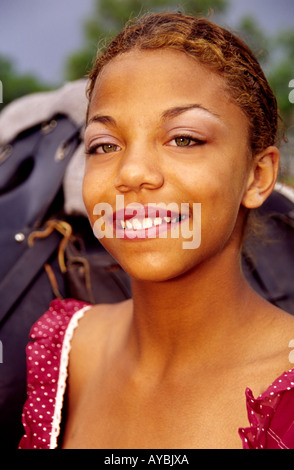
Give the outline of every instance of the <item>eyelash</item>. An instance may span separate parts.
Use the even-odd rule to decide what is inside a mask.
[[[181,134],[174,137],[174,138],[169,141],[169,143],[177,140],[178,139],[182,139],[190,141],[188,145],[176,145],[174,146],[181,147],[191,147],[198,146],[206,144],[206,141],[194,137],[189,134]],[[191,142],[193,143],[191,146]]]
[[[181,134],[176,136],[167,143],[174,142],[178,139],[188,140],[190,142],[186,145],[174,145],[177,147],[189,147],[200,146],[206,144],[206,141],[195,138],[188,134]],[[113,150],[109,152],[102,151],[101,154],[113,153],[117,151],[117,149],[121,148],[117,145],[109,143],[101,143],[103,144],[98,144],[91,146],[87,149],[86,150],[86,154],[91,155],[97,153],[97,150],[104,147],[111,147],[115,150]],[[193,143],[191,146],[191,142]]]
[[[119,146],[114,144],[108,143],[101,143],[103,144],[98,144],[91,146],[90,147],[86,149],[86,154],[91,155],[97,153],[97,150],[103,147],[110,146],[117,149]],[[102,151],[101,154],[102,154],[113,153],[111,152],[106,152]],[[115,153],[115,150],[114,151]]]

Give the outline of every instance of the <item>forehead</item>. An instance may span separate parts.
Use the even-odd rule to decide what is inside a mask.
[[[191,92],[195,88],[195,84],[199,89],[201,82],[201,78],[206,77],[213,87],[225,88],[225,84],[224,80],[206,67],[202,65],[195,59],[182,52],[171,49],[145,50],[135,50],[117,56],[113,59],[103,68],[96,81],[94,89],[94,95],[103,86],[104,90],[112,88],[119,91],[120,88],[131,88],[136,92],[138,87],[142,94],[148,85],[152,85],[154,92],[162,90],[165,87],[172,87],[176,93],[184,86],[190,88]]]
[[[99,107],[99,112],[114,113],[119,113],[120,106],[124,113],[128,113],[132,109],[136,109],[139,114],[152,109],[159,112],[174,106],[184,106],[185,104],[196,103],[211,110],[211,112],[216,114],[234,111],[238,114],[243,115],[242,111],[232,100],[228,92],[225,80],[219,75],[200,63],[194,58],[183,52],[170,49],[147,50],[134,50],[120,55],[111,60],[102,70],[96,81],[89,107],[89,118]]]

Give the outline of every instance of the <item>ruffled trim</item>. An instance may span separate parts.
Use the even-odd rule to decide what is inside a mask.
[[[268,389],[257,398],[254,398],[252,391],[248,388],[245,391],[247,410],[250,427],[239,429],[239,434],[243,443],[243,449],[283,449],[294,448],[294,415],[288,407],[288,414],[284,408],[283,404],[287,399],[294,410],[294,369],[287,371],[277,378]]]
[[[78,325],[79,320],[84,316],[85,312],[91,308],[91,306],[86,306],[74,314],[70,321],[64,336],[64,342],[62,348],[60,362],[60,368],[57,388],[55,406],[54,413],[52,421],[52,428],[49,448],[53,449],[57,448],[57,442],[60,432],[60,428],[62,413],[63,404],[67,378],[68,376],[68,369],[69,355],[71,347],[71,342],[73,335],[74,331]]]

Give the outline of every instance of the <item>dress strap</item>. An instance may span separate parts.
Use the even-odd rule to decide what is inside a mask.
[[[33,325],[30,335],[31,340],[27,347],[27,399],[23,409],[22,421],[25,433],[19,444],[19,449],[56,449],[60,431],[61,417],[68,371],[68,363],[72,337],[80,319],[92,306],[72,299],[62,300],[55,299],[51,304],[48,311]]]

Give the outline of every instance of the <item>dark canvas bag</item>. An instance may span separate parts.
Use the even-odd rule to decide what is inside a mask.
[[[258,210],[258,215],[263,223],[264,229],[262,233],[264,237],[250,238],[243,248],[243,269],[246,276],[251,285],[259,294],[278,307],[294,315],[294,204],[289,198],[275,190],[265,203]]]
[[[39,226],[62,201],[60,190],[66,166],[80,140],[80,130],[65,115],[53,116],[47,123],[41,123],[23,132],[1,150],[0,181],[0,221],[1,225],[0,238],[1,255],[0,278],[0,338],[3,349],[3,361],[0,365],[0,442],[6,449],[15,446],[22,432],[19,416],[26,394],[26,368],[24,352],[31,326],[44,311],[53,297],[43,265],[47,262],[54,262],[55,253],[62,236],[55,231],[44,243],[36,243],[30,247],[27,242],[29,234]]]

